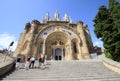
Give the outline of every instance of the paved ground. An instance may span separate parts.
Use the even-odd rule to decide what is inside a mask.
[[[1,80],[2,81],[120,81],[120,75],[116,73],[111,71],[105,67],[102,63],[102,61],[95,59],[93,60],[84,60],[78,61],[80,60],[64,61],[49,61],[46,66],[45,66],[41,69],[36,68],[34,69],[24,70],[26,69],[21,69],[17,71],[12,72]]]

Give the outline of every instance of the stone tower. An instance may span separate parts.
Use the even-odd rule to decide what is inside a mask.
[[[23,33],[21,33],[18,43],[17,48],[16,48],[14,56],[16,57],[20,55],[21,56],[25,57],[29,56],[33,56],[37,58],[39,58],[39,56],[43,57],[45,55],[49,56],[48,57],[48,59],[59,60],[71,60],[76,59],[74,60],[85,59],[90,59],[91,57],[91,55],[90,55],[93,51],[93,45],[87,25],[81,21],[79,21],[75,24],[76,23],[72,23],[72,19],[67,16],[67,14],[65,14],[64,18],[63,16],[63,20],[60,19],[60,15],[59,14],[57,10],[54,15],[54,19],[52,20],[49,15],[49,13],[47,13],[44,19],[40,23],[38,20],[34,20],[30,23],[31,22],[26,23],[25,28]]]

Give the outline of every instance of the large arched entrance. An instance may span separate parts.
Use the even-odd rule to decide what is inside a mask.
[[[70,39],[69,39],[68,35],[63,32],[57,31],[58,32],[53,32],[49,35],[48,36],[46,39],[45,46],[45,50],[46,48],[45,53],[46,54],[48,55],[48,59],[51,59],[51,56],[53,60],[64,60],[66,56],[68,53],[67,51],[64,51],[68,49],[70,50],[70,48],[66,48],[66,46],[70,43]]]

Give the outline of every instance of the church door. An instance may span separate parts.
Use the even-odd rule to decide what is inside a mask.
[[[55,60],[62,60],[62,50],[59,48],[58,47],[55,51]]]

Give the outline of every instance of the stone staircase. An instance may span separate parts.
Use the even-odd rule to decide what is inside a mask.
[[[1,79],[0,81],[120,81],[120,75],[116,73],[111,71],[105,67],[102,63],[102,61],[95,59],[91,59],[93,60],[82,60],[78,61],[80,60],[63,61],[48,61],[46,66],[45,66],[41,69],[36,68],[34,69],[24,70],[26,69],[21,69],[17,71],[15,71]]]

